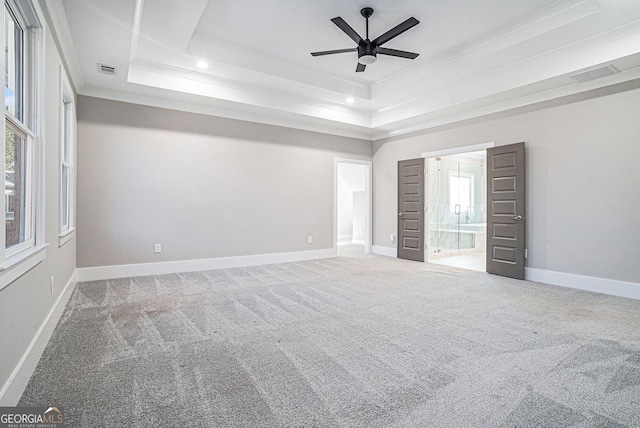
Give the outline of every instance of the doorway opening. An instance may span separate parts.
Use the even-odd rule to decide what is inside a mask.
[[[493,147],[493,142],[481,145],[460,149],[438,153],[427,153],[427,181],[426,185],[428,213],[426,221],[427,240],[427,262],[486,272],[486,245],[487,221],[486,212],[487,189],[486,166],[486,147]]]
[[[370,253],[371,249],[371,163],[366,161],[344,160],[336,160],[336,195],[335,238],[336,249],[339,256],[351,256],[355,257]]]

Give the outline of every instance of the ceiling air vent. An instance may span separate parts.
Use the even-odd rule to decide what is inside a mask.
[[[98,63],[98,71],[105,74],[112,75],[116,75],[117,73],[117,67],[104,64]]]
[[[569,77],[577,82],[581,83],[601,78],[615,74],[620,73],[612,64],[607,66],[598,68],[587,71],[570,76]]]

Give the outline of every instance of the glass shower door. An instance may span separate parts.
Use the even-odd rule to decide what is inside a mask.
[[[442,159],[440,157],[436,158],[427,158],[427,169],[428,173],[427,180],[427,195],[428,219],[428,234],[429,232],[428,247],[429,255],[442,252],[441,231],[442,217],[442,211],[440,198],[441,176],[441,163]]]
[[[478,248],[483,243],[478,240],[478,234],[482,229],[483,218],[485,213],[484,176],[484,161],[479,159],[467,159],[461,154],[428,159],[428,196],[429,218],[429,254],[456,254]]]
[[[428,196],[430,241],[429,250],[431,254],[444,254],[449,253],[457,248],[456,239],[455,215],[451,211],[451,207],[449,199],[449,178],[450,171],[457,169],[457,161],[451,159],[451,157],[443,156],[445,157],[432,158],[428,159]]]

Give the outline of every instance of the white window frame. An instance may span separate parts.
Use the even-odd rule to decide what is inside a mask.
[[[76,141],[75,116],[75,104],[72,88],[61,65],[59,66],[60,84],[60,109],[59,120],[60,138],[59,154],[60,158],[59,191],[59,214],[60,216],[59,227],[58,246],[62,246],[72,238],[75,227],[75,163]],[[63,172],[66,167],[67,173],[67,178],[66,187],[63,181]],[[65,191],[67,196],[65,202]],[[67,215],[64,215],[65,210]]]
[[[32,239],[26,244],[20,244],[8,249],[5,248],[6,236],[6,227],[0,228],[0,290],[8,285],[46,258],[45,226],[44,155],[43,127],[44,115],[44,69],[45,65],[44,44],[44,20],[40,19],[43,14],[36,0],[5,0],[4,4],[8,6],[22,26],[24,33],[23,47],[24,51],[23,62],[24,71],[23,82],[23,104],[22,121],[15,118],[12,114],[5,110],[5,126],[8,121],[29,139],[31,163],[28,167],[31,183],[28,189],[28,197],[33,215],[31,235]],[[0,162],[4,176],[5,162],[5,131],[2,135],[3,150],[0,151]],[[0,32],[4,46],[5,22],[2,18]],[[5,57],[0,55],[0,66],[4,71]],[[6,213],[6,198],[2,198],[2,208]]]

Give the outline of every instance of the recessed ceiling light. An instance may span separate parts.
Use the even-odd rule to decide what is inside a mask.
[[[208,63],[204,61],[198,61],[196,64],[198,68],[204,69],[208,68]]]
[[[355,99],[353,97],[349,97],[344,100],[348,103],[354,103]]]

